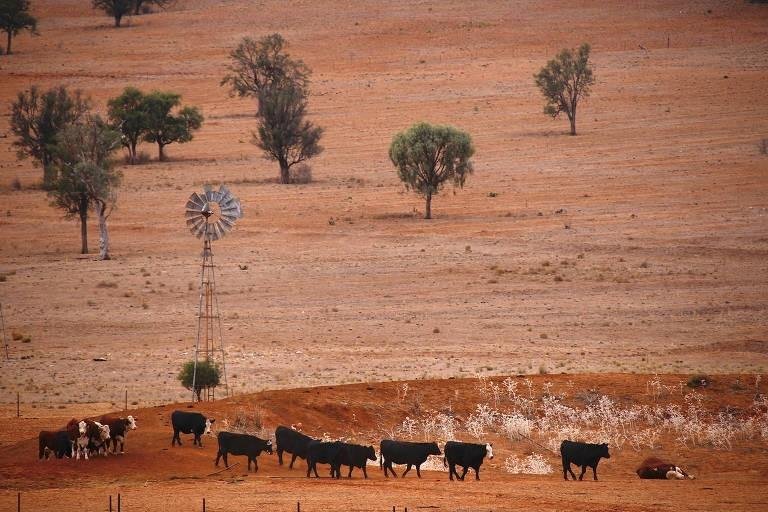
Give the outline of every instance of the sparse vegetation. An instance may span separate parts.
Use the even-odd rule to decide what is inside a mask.
[[[194,361],[189,361],[183,364],[181,369],[177,377],[182,386],[189,390],[193,389],[199,402],[201,398],[202,391],[217,387],[220,383],[220,370],[216,364],[210,361],[205,360],[198,361],[196,366]]]
[[[576,114],[579,101],[590,95],[590,89],[594,82],[593,72],[589,64],[590,45],[584,42],[577,51],[569,49],[564,49],[534,76],[536,84],[544,95],[546,102],[544,109],[545,113],[555,118],[564,112],[570,121],[570,135],[576,135]]]
[[[158,144],[158,157],[160,161],[165,160],[164,147],[172,143],[185,143],[193,140],[193,132],[199,129],[203,122],[203,117],[196,107],[192,106],[181,107],[175,115],[171,112],[181,106],[181,94],[170,92],[155,91],[146,95],[141,102],[142,108],[146,116],[146,125],[143,137],[145,141]]]
[[[92,0],[92,8],[102,10],[106,14],[114,18],[114,27],[121,27],[121,22],[123,17],[131,13],[134,6],[134,0]]]
[[[10,56],[12,47],[12,38],[19,34],[21,31],[26,30],[35,35],[38,35],[37,26],[37,19],[29,13],[30,8],[30,4],[29,0],[0,0],[0,31],[6,32],[6,44],[5,53]]]
[[[471,138],[467,133],[449,126],[434,126],[423,122],[414,125],[407,130],[395,135],[389,149],[390,160],[397,169],[400,180],[410,189],[414,190],[425,198],[426,202],[424,219],[431,219],[431,201],[447,181],[452,181],[454,186],[463,187],[467,176],[473,171],[471,159],[475,151]]]

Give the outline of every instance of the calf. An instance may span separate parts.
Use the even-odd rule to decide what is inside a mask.
[[[88,460],[89,451],[93,448],[97,450],[105,444],[110,438],[109,426],[90,420],[83,420],[78,423],[78,432],[85,432],[84,434],[80,434],[75,441],[75,446],[76,460],[79,460],[81,453],[84,455],[84,459]]]
[[[195,412],[177,411],[172,412],[171,419],[172,425],[174,432],[172,440],[172,447],[177,443],[181,446],[181,442],[179,433],[194,434],[193,445],[197,445],[202,448],[201,436],[206,435],[211,433],[211,426],[216,420],[212,418],[207,418],[200,413]]]
[[[564,479],[568,481],[568,472],[576,480],[575,474],[572,471],[570,465],[575,464],[581,467],[581,473],[578,480],[582,480],[587,467],[592,467],[594,481],[598,480],[596,470],[600,458],[610,458],[610,456],[607,443],[597,444],[592,444],[565,440],[561,442],[560,450],[563,467]]]
[[[226,467],[229,467],[228,460],[228,454],[247,456],[248,462],[248,471],[250,471],[252,460],[254,465],[254,472],[258,471],[257,457],[264,451],[270,454],[273,453],[271,441],[261,439],[255,436],[221,431],[217,435],[218,445],[218,452],[216,458],[215,464],[218,468],[220,458],[223,458]]]
[[[380,444],[380,465],[384,470],[387,477],[390,470],[395,478],[397,476],[391,464],[406,464],[407,468],[402,475],[404,477],[410,470],[412,466],[416,466],[417,477],[421,478],[420,471],[420,465],[426,461],[429,455],[441,455],[441,451],[435,442],[429,443],[419,443],[402,441],[386,440],[382,440]]]
[[[293,455],[288,468],[292,468],[297,457],[306,459],[307,450],[308,444],[315,439],[306,435],[291,428],[283,426],[278,426],[275,431],[276,448],[279,465],[283,464],[282,456],[284,451]]]
[[[366,468],[367,464],[367,460],[376,461],[376,455],[373,446],[363,446],[355,444],[344,443],[344,448],[346,449],[341,450],[340,459],[341,465],[349,466],[348,478],[350,478],[354,467],[358,467],[362,469],[365,478],[367,479],[367,472]]]
[[[654,457],[651,457],[644,460],[636,472],[641,479],[694,479],[695,477],[687,473],[681,468],[672,463],[666,462]]]
[[[124,446],[125,438],[129,430],[135,430],[137,427],[135,418],[131,414],[125,418],[115,418],[106,416],[102,416],[101,423],[109,426],[113,448],[112,449],[112,453],[116,453],[118,442],[120,443],[120,453],[124,454]]]
[[[58,459],[65,457],[71,457],[72,449],[72,442],[68,431],[65,430],[61,431],[41,431],[39,434],[39,459],[48,459],[51,452]]]
[[[346,447],[344,443],[338,441],[330,442],[325,442],[313,440],[307,445],[307,476],[309,479],[311,471],[314,471],[315,476],[319,477],[316,467],[317,463],[329,464],[331,467],[331,478],[340,478],[340,468],[342,459],[347,455],[342,455],[342,452],[346,451]]]
[[[449,479],[453,480],[454,474],[457,479],[463,481],[470,467],[474,469],[476,474],[476,480],[479,480],[479,470],[485,457],[492,459],[493,455],[492,445],[488,443],[484,444],[477,444],[448,441],[444,448],[444,457],[443,464],[449,466]],[[456,471],[456,465],[463,466],[463,471],[460,477]]]

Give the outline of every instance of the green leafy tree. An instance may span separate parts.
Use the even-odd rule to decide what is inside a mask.
[[[145,96],[140,90],[134,87],[126,87],[121,95],[108,101],[108,115],[113,127],[121,132],[123,145],[128,149],[130,163],[135,165],[137,156],[137,146],[147,130],[148,124],[148,115],[146,111]]]
[[[28,90],[19,92],[11,107],[11,130],[18,139],[12,144],[18,148],[17,154],[19,158],[32,157],[43,169],[43,184],[47,189],[55,181],[56,171],[53,165],[53,149],[56,143],[56,136],[67,125],[77,122],[90,107],[90,101],[82,96],[81,91],[77,90],[71,93],[63,86],[41,92],[35,85]]]
[[[108,15],[114,17],[115,27],[120,27],[122,18],[131,13],[133,6],[133,0],[92,0],[92,7],[95,9],[99,9],[103,11]]]
[[[110,260],[107,220],[116,203],[116,194],[122,175],[114,166],[113,153],[121,146],[120,133],[112,129],[98,116],[87,116],[84,122],[66,126],[57,136],[57,142],[54,150],[55,164],[58,169],[55,185],[49,192],[53,205],[64,210],[67,217],[79,216],[81,227],[82,254],[88,254],[87,231],[88,212],[92,207],[96,212],[99,223],[99,232],[100,260]]]
[[[23,30],[28,30],[33,34],[37,35],[37,19],[29,14],[30,4],[29,0],[0,0],[0,30],[6,32],[7,38],[6,54],[11,55],[11,48],[12,38]]]
[[[268,91],[289,87],[305,91],[307,87],[311,70],[300,60],[293,60],[286,51],[288,44],[280,34],[275,33],[256,40],[247,37],[243,38],[237,47],[230,53],[231,63],[228,67],[229,73],[221,81],[222,86],[229,86],[231,95],[236,95],[240,97],[252,97],[261,102],[261,96]]]
[[[189,361],[184,363],[177,377],[183,387],[189,390],[193,390],[197,397],[197,401],[201,401],[201,394],[203,390],[217,387],[220,383],[220,369],[214,362],[206,360],[197,362],[195,374],[195,361]]]
[[[203,121],[203,117],[196,107],[184,107],[178,110],[177,115],[172,113],[173,109],[180,106],[181,97],[178,93],[154,91],[145,96],[143,103],[147,118],[147,126],[144,135],[144,140],[158,145],[160,161],[165,160],[164,147],[172,143],[185,143],[191,141],[193,137],[193,132],[201,127]]]
[[[463,187],[467,176],[474,170],[470,159],[475,152],[471,137],[466,133],[450,126],[436,126],[421,122],[414,125],[406,131],[399,133],[393,138],[389,151],[389,158],[397,169],[399,177],[406,187],[415,191],[426,199],[425,219],[431,219],[431,201],[447,181],[452,181],[455,186]]]
[[[309,159],[321,153],[323,148],[318,144],[324,130],[305,119],[306,113],[307,101],[303,91],[296,87],[282,86],[264,90],[260,96],[261,111],[258,116],[259,124],[257,132],[253,134],[253,143],[263,150],[265,158],[278,162],[280,167],[280,183],[285,184],[291,183],[291,166]]]
[[[557,57],[551,60],[534,76],[536,84],[544,95],[546,102],[544,109],[545,113],[555,118],[562,112],[566,114],[570,122],[570,135],[576,135],[576,115],[578,102],[590,94],[590,89],[594,82],[593,72],[589,64],[590,45],[584,42],[577,51],[564,48]]]

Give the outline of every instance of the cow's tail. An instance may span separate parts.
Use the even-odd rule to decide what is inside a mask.
[[[380,451],[379,459],[380,465],[380,469],[383,469],[383,455]]]
[[[443,461],[443,465],[445,469],[447,466],[446,456],[444,454]]]

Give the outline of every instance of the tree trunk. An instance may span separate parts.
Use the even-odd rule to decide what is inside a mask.
[[[431,207],[432,193],[428,192],[426,196],[426,200],[425,219],[431,219]]]
[[[8,29],[7,34],[7,40],[6,55],[11,55],[11,51],[12,31]]]
[[[115,18],[115,27],[118,28],[120,27],[122,15],[115,15],[114,20]]]
[[[143,2],[144,1],[138,0],[140,1],[135,1],[135,4],[134,15],[140,15],[140,9]]]
[[[129,153],[129,160],[131,165],[135,165],[136,163],[136,147],[137,143],[135,142],[130,142],[128,147]]]
[[[88,254],[87,229],[88,203],[88,199],[86,195],[82,193],[80,201],[79,213],[81,225],[81,254]]]
[[[287,161],[282,161],[281,159],[280,164],[280,184],[290,184],[290,174],[289,167]]]
[[[110,260],[111,258],[109,254],[109,238],[107,224],[107,206],[103,201],[99,201],[96,203],[96,207],[99,223],[99,247],[100,251],[99,258],[101,260]]]
[[[568,116],[569,117],[570,125],[570,135],[575,136],[576,134],[576,117],[575,108],[573,112],[573,113]]]
[[[159,154],[159,161],[165,161],[164,148],[164,144],[163,144],[160,142],[158,142]]]

